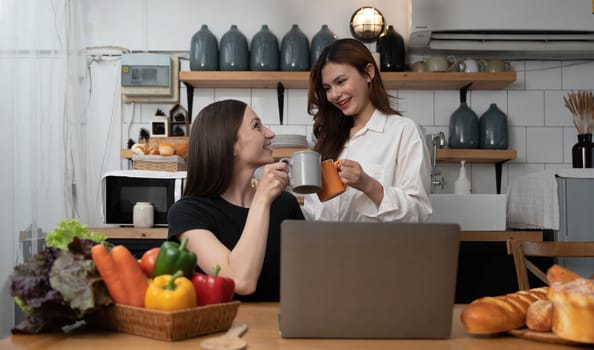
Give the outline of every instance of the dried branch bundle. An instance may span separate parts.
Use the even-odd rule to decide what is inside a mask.
[[[563,97],[566,106],[572,114],[573,122],[579,134],[591,134],[594,130],[594,96],[591,90],[580,90],[576,92],[570,92],[567,96]]]

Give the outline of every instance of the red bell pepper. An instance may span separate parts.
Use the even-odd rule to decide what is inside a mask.
[[[196,292],[197,305],[200,306],[211,304],[222,303],[231,301],[233,298],[234,289],[235,285],[233,279],[225,277],[218,276],[221,267],[217,264],[214,268],[214,272],[212,276],[199,273],[194,273],[191,280]]]

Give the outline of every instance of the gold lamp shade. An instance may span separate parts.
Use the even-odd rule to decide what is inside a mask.
[[[350,29],[352,34],[355,38],[367,43],[375,41],[377,38],[383,31],[385,27],[385,23],[384,18],[380,11],[373,7],[361,7],[352,15],[350,23]]]

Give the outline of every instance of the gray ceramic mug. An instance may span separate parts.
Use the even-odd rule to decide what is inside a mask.
[[[497,59],[492,59],[490,60],[481,60],[479,61],[480,69],[481,71],[486,72],[509,72],[511,69],[510,63],[506,61]]]
[[[300,194],[306,194],[317,193],[321,188],[321,156],[318,152],[306,150],[293,153],[290,158],[282,158],[281,160],[289,165],[289,180],[293,192]]]

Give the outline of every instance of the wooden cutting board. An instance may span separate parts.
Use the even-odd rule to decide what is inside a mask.
[[[559,337],[551,332],[541,332],[533,331],[524,327],[523,329],[512,330],[508,332],[517,337],[525,339],[530,340],[546,343],[558,344],[575,345],[586,345],[583,343],[581,343],[563,339]]]

